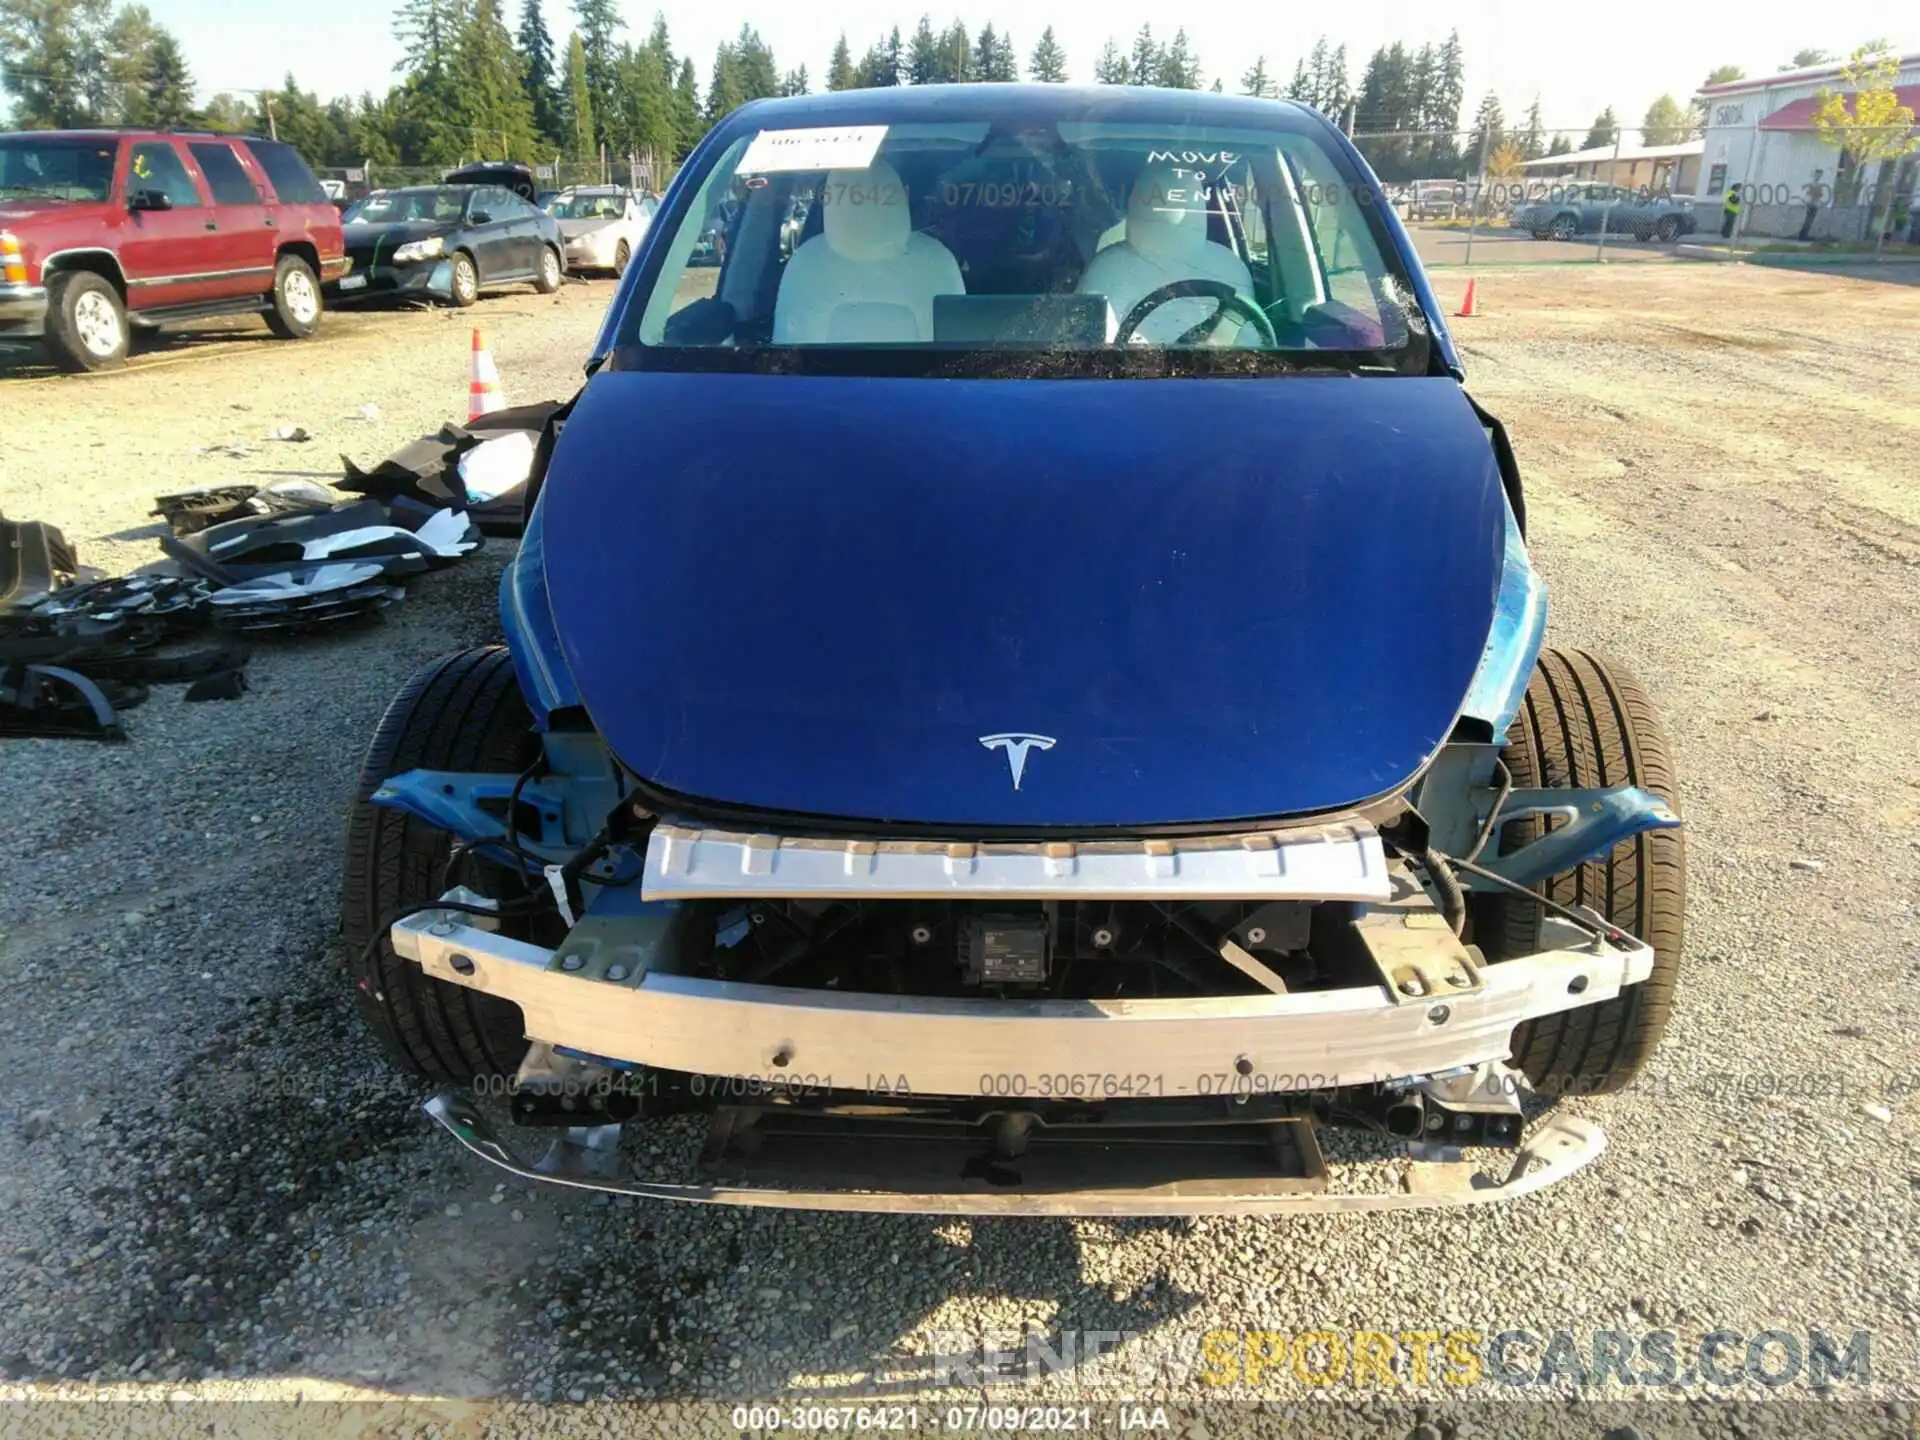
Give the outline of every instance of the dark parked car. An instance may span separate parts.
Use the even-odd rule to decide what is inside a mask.
[[[338,287],[342,295],[395,292],[441,298],[461,307],[472,305],[484,287],[530,280],[542,294],[558,290],[564,273],[562,239],[557,222],[527,201],[499,186],[444,185],[377,191],[352,205],[345,215],[346,248],[354,266]]]
[[[1540,239],[1570,240],[1577,235],[1606,233],[1631,236],[1642,241],[1657,239],[1667,243],[1693,231],[1695,223],[1691,207],[1683,201],[1623,186],[1592,184],[1559,188],[1516,209],[1510,223]]]
[[[341,221],[317,179],[292,147],[266,138],[130,130],[0,134],[0,341],[42,341],[54,362],[71,370],[105,370],[125,361],[131,330],[224,314],[259,312],[283,338],[307,338],[320,327],[322,282],[344,272]]]

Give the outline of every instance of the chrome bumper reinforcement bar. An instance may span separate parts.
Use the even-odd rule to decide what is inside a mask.
[[[1063,842],[964,842],[855,839],[701,830],[662,822],[651,831],[641,890],[648,900],[750,897],[877,900],[906,898],[1140,900],[1191,898],[1258,900],[1300,899],[1374,901],[1387,899],[1390,879],[1382,842],[1370,823],[1354,819],[1336,824],[1220,836]]]
[[[524,1179],[655,1200],[799,1210],[990,1216],[1001,1215],[1110,1216],[1276,1215],[1459,1207],[1504,1202],[1553,1185],[1591,1162],[1605,1149],[1601,1128],[1575,1116],[1552,1114],[1537,1124],[1519,1150],[1490,1174],[1469,1163],[1412,1163],[1398,1189],[1349,1192],[1314,1190],[1238,1194],[1209,1187],[1205,1193],[1189,1193],[1177,1184],[1124,1189],[1006,1191],[984,1186],[974,1190],[919,1192],[667,1183],[626,1177],[614,1142],[617,1126],[567,1132],[536,1161],[514,1153],[469,1098],[449,1091],[428,1101],[426,1111],[474,1154]]]
[[[521,1007],[529,1039],[621,1063],[807,1089],[892,1090],[930,1096],[1098,1099],[1322,1090],[1433,1074],[1506,1058],[1514,1028],[1526,1020],[1604,1001],[1651,974],[1653,951],[1639,941],[1610,946],[1553,917],[1543,927],[1548,949],[1481,968],[1452,988],[1413,996],[1386,983],[1295,993],[1136,1000],[964,999],[774,987],[631,969],[611,952],[554,951],[503,936],[453,911],[425,911],[398,922],[391,932],[395,949],[436,979],[501,997]],[[1433,940],[1458,945],[1443,928]]]

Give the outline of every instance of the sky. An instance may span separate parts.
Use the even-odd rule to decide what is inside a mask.
[[[1011,33],[1023,64],[1043,25],[1050,23],[1068,53],[1070,78],[1090,81],[1094,60],[1109,35],[1125,47],[1143,22],[1164,39],[1184,25],[1210,82],[1219,75],[1230,90],[1258,54],[1283,81],[1320,32],[1347,47],[1354,84],[1371,50],[1397,39],[1414,48],[1459,29],[1467,64],[1463,129],[1483,92],[1494,90],[1510,120],[1520,119],[1538,94],[1547,127],[1583,130],[1605,105],[1630,127],[1663,91],[1685,101],[1711,68],[1734,63],[1753,76],[1777,71],[1796,50],[1812,46],[1842,55],[1866,38],[1888,37],[1904,50],[1920,48],[1911,6],[1898,0],[1828,0],[1816,7],[1613,0],[1605,6],[1495,0],[1450,0],[1416,6],[1382,0],[1348,0],[1323,12],[1279,4],[1220,3],[1161,6],[1130,0],[1051,0],[1029,5],[948,1],[932,13],[936,30],[958,16],[974,34],[987,22]],[[388,87],[399,51],[391,35],[392,0],[330,0],[327,5],[295,6],[270,0],[147,0],[156,18],[180,36],[202,94],[279,85],[290,69],[302,87],[326,97]],[[842,0],[831,8],[748,0],[623,0],[627,24],[636,39],[644,37],[657,10],[665,15],[676,53],[693,55],[703,90],[717,44],[750,22],[771,47],[782,70],[805,64],[814,88],[821,88],[835,37],[844,29],[855,57],[896,23],[909,34],[922,9],[911,0]],[[565,0],[544,0],[549,25],[562,48],[574,16]],[[504,0],[503,10],[517,16],[520,0]]]

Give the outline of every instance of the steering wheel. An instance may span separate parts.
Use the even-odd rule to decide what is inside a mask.
[[[1217,302],[1214,312],[1180,335],[1175,344],[1197,344],[1212,326],[1230,311],[1252,325],[1267,349],[1278,349],[1276,333],[1268,316],[1227,282],[1195,278],[1176,281],[1156,288],[1135,304],[1120,323],[1114,344],[1126,344],[1150,314],[1172,301],[1187,298],[1209,298]]]

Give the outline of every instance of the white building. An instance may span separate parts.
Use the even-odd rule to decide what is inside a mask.
[[[1593,181],[1684,196],[1698,193],[1703,142],[1697,139],[1676,144],[1656,146],[1620,144],[1562,153],[1522,162],[1520,168],[1529,181],[1563,179],[1575,182]]]
[[[1810,124],[1824,90],[1845,90],[1840,65],[1827,65],[1702,87],[1695,97],[1705,114],[1699,214],[1702,230],[1717,232],[1721,205],[1728,185],[1739,184],[1744,203],[1739,233],[1754,236],[1798,237],[1805,221],[1810,185],[1819,184],[1818,208],[1809,236],[1816,239],[1857,240],[1867,238],[1870,211],[1897,218],[1912,206],[1920,156],[1879,164],[1865,174],[1854,158],[1825,143]],[[1920,52],[1902,57],[1895,85],[1901,102],[1920,113]],[[1890,239],[1908,238],[1904,223]]]

